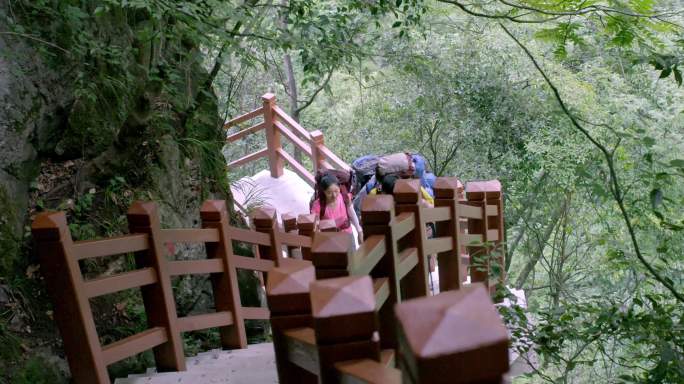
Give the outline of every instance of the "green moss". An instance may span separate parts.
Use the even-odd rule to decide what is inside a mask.
[[[0,186],[0,249],[4,250],[0,256],[0,276],[7,276],[11,271],[15,260],[17,259],[21,246],[20,240],[16,233],[16,221],[18,220],[17,209],[10,198],[8,193],[4,187]]]

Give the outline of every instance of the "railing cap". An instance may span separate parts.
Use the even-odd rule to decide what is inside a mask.
[[[200,209],[200,216],[202,220],[209,221],[219,221],[225,218],[227,219],[227,208],[225,200],[205,200]]]
[[[396,182],[393,193],[395,201],[400,204],[404,203],[409,204],[414,204],[418,202],[420,198],[421,191],[420,190],[420,179],[401,179]]]
[[[300,230],[311,231],[313,231],[315,226],[316,216],[315,214],[300,214],[297,219],[297,225]]]
[[[369,276],[351,276],[346,277],[318,280],[311,283],[311,293],[312,313],[315,318],[323,318],[361,313],[372,312],[375,310],[375,299],[372,280]]]
[[[145,201],[135,201],[129,208],[127,212],[127,219],[130,227],[136,227],[140,226],[145,227],[153,225],[156,220],[158,225],[157,205],[155,202]]]
[[[316,268],[324,268],[347,269],[354,247],[354,242],[352,234],[344,232],[315,232],[314,235],[311,248],[312,259]]]
[[[283,224],[283,227],[285,231],[289,231],[297,229],[297,216],[293,213],[289,212],[281,215],[281,219]]]
[[[463,185],[457,177],[438,177],[435,182],[433,187],[435,194],[435,198],[444,199],[452,199],[457,198],[459,193],[463,192],[464,188]]]
[[[508,370],[508,333],[484,285],[477,283],[455,291],[450,291],[434,296],[407,301],[397,305],[395,309],[401,332],[411,350],[403,353],[414,366],[426,366],[421,363],[427,361],[438,362],[461,368],[451,382],[468,383],[487,378],[500,376]],[[430,372],[421,372],[420,377],[424,374],[430,376]]]
[[[319,230],[322,232],[337,232],[337,226],[335,220],[329,219],[324,219],[319,221]]]
[[[311,132],[310,131],[311,139],[312,141],[317,144],[322,144],[324,141],[324,134],[319,130],[315,130]]]
[[[37,215],[34,220],[31,227],[34,240],[51,241],[55,241],[66,238],[69,233],[65,212],[58,211],[60,212],[44,212]]]
[[[502,186],[499,180],[489,180],[485,181],[471,181],[466,184],[466,195],[469,200],[481,200],[485,197],[491,199],[497,199],[501,197]]]
[[[275,104],[276,98],[275,94],[270,92],[268,93],[267,93],[262,96],[262,100],[264,103],[268,103]]]
[[[276,220],[276,210],[271,207],[260,207],[255,209],[251,215],[253,221],[256,227],[269,227],[273,226],[273,225]]]
[[[353,252],[354,242],[352,234],[345,232],[315,232],[311,248],[311,251],[316,254],[349,254]]]
[[[386,224],[390,222],[394,216],[394,197],[390,195],[370,195],[363,200],[362,207],[362,213],[361,217],[365,225],[366,224]]]
[[[295,221],[296,223],[297,217],[294,213],[290,212],[288,212],[281,215],[281,219],[283,222],[288,221]]]
[[[305,293],[309,292],[309,286],[315,279],[315,269],[310,261],[287,258],[282,260],[280,266],[269,271],[266,287],[267,295],[277,295]]]

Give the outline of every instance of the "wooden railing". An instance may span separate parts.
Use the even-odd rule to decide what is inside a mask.
[[[283,172],[284,162],[288,163],[296,173],[312,186],[314,185],[314,176],[319,168],[350,170],[349,166],[325,146],[323,134],[318,130],[310,132],[305,129],[276,105],[275,95],[269,93],[262,96],[263,106],[250,112],[237,117],[227,122],[223,128],[228,129],[242,123],[260,118],[264,120],[254,124],[250,127],[231,134],[227,136],[227,142],[234,142],[243,138],[248,135],[265,130],[267,147],[228,163],[228,168],[235,168],[261,158],[267,157],[271,176],[275,178],[282,176]],[[311,171],[299,162],[282,147],[282,137],[288,140],[303,153],[311,159],[313,166]]]
[[[311,260],[288,260],[270,272],[267,289],[276,358],[280,383],[498,383],[508,368],[508,334],[492,303],[487,286],[493,287],[489,277],[491,254],[495,263],[503,263],[503,256],[492,251],[500,246],[502,217],[500,207],[501,190],[497,182],[474,182],[467,187],[468,201],[458,201],[463,189],[456,178],[438,178],[435,187],[437,199],[435,208],[423,207],[420,202],[420,186],[417,180],[398,180],[393,196],[370,196],[364,201],[361,214],[366,240],[355,252],[351,234],[336,232],[315,232],[311,248]],[[438,254],[441,294],[429,298],[427,256],[431,254]],[[470,277],[474,284],[465,285],[466,271],[462,263],[471,256],[485,258],[477,268],[471,268]],[[427,223],[436,223],[437,235],[433,239],[427,236]],[[396,351],[399,357],[399,369],[394,368]]]
[[[110,383],[106,368],[110,364],[152,348],[158,371],[183,371],[185,366],[181,333],[210,328],[218,328],[222,347],[227,349],[244,348],[247,344],[243,320],[270,318],[267,308],[241,307],[236,269],[242,269],[267,272],[278,266],[283,258],[283,254],[263,252],[255,258],[233,254],[232,242],[236,241],[252,244],[257,247],[272,247],[276,243],[310,249],[311,238],[290,233],[282,237],[262,227],[254,231],[229,226],[225,201],[206,201],[201,208],[202,229],[161,229],[155,203],[134,203],[127,212],[130,235],[91,241],[73,241],[63,212],[40,213],[33,222],[32,231],[37,247],[46,284],[54,302],[54,315],[61,334],[74,382],[78,384],[95,383]],[[140,288],[148,321],[148,330],[104,346],[100,344],[89,299],[125,290]],[[211,274],[215,312],[181,318],[177,316],[171,284],[171,277],[196,274]],[[80,271],[79,260],[115,255],[124,255],[133,252],[137,269],[115,275],[86,280]],[[205,243],[207,257],[203,260],[181,261],[167,261],[164,243]],[[258,226],[269,212],[258,211],[254,218]]]
[[[434,358],[411,343],[415,327],[400,308],[415,308],[417,312],[456,307],[465,295],[481,295],[478,290],[464,289],[466,281],[483,284],[491,295],[504,282],[503,215],[501,187],[498,181],[470,182],[465,187],[455,178],[438,178],[434,185],[435,207],[421,205],[419,180],[398,180],[393,195],[368,196],[364,201],[361,218],[366,239],[356,251],[350,234],[337,233],[334,222],[316,220],[316,216],[282,214],[282,228],[277,222],[275,209],[261,208],[252,212],[253,230],[230,227],[225,201],[206,201],[201,208],[202,229],[162,229],[155,204],[136,202],[127,212],[130,234],[101,240],[73,241],[63,212],[42,213],[35,218],[32,228],[44,276],[55,306],[54,312],[75,383],[109,383],[107,365],[152,348],[158,372],[185,370],[181,333],[218,327],[223,349],[246,347],[244,319],[271,319],[280,383],[321,382],[378,383],[426,383],[440,382],[434,374],[454,363],[463,373],[455,380],[453,374],[443,375],[455,382],[477,382],[499,378],[508,360],[500,354],[501,337],[493,350],[453,342],[444,352],[449,359]],[[263,107],[229,121],[226,128],[260,117],[264,120],[227,137],[230,142],[265,129],[267,147],[228,164],[231,168],[267,156],[272,177],[281,177],[285,160],[311,186],[314,182],[313,174],[281,148],[282,135],[312,159],[314,173],[321,168],[350,168],[325,146],[321,131],[307,132],[278,107],[272,94],[263,95]],[[129,289],[140,289],[149,325],[146,331],[104,346],[100,344],[89,299]],[[170,280],[175,276],[207,274],[211,275],[215,312],[178,318]],[[266,275],[269,308],[241,307],[236,269],[252,270]],[[79,266],[79,260],[134,253],[136,270],[85,280]],[[167,261],[164,243],[204,243],[207,255],[205,260]],[[351,290],[366,299],[336,308],[334,317],[325,314],[331,309],[320,302],[323,296]],[[428,285],[429,255],[436,255],[439,272],[439,291],[460,291],[439,296],[439,302],[430,302]],[[253,245],[255,258],[236,255],[233,251],[233,240]],[[498,324],[487,299],[484,306],[465,310],[485,314],[487,324]],[[394,368],[394,352],[400,350],[402,373]],[[477,359],[489,360],[496,355],[496,365],[477,363]],[[428,224],[437,230],[428,237]],[[482,370],[468,374],[471,365]]]
[[[266,272],[269,287],[279,286],[277,267],[290,268],[290,261],[298,259],[311,263],[310,277],[320,279],[350,276],[370,276],[371,294],[379,320],[380,347],[395,350],[402,344],[397,338],[397,318],[392,308],[402,300],[428,296],[428,255],[437,254],[441,292],[460,289],[468,277],[468,260],[482,256],[484,260],[479,266],[470,268],[470,280],[491,287],[502,284],[502,279],[490,281],[491,264],[503,267],[504,257],[500,251],[503,227],[500,185],[496,182],[471,182],[465,187],[467,200],[463,200],[463,187],[456,178],[438,178],[435,184],[435,208],[421,206],[419,180],[399,180],[394,195],[367,196],[362,208],[362,223],[366,239],[355,252],[351,234],[318,231],[335,227],[316,221],[314,215],[283,215],[283,229],[278,225],[275,209],[261,208],[252,213],[253,231],[229,226],[225,201],[206,201],[201,208],[202,229],[161,229],[155,203],[134,203],[127,213],[130,234],[101,240],[73,241],[63,212],[42,213],[34,220],[32,229],[48,290],[53,296],[55,315],[75,383],[109,383],[106,366],[122,359],[153,348],[158,372],[185,370],[181,333],[208,328],[219,328],[222,348],[245,348],[246,342],[244,319],[271,319],[280,371],[285,358],[315,374],[322,374],[320,364],[330,367],[324,355],[314,336],[320,331],[290,329],[308,326],[311,317],[307,291],[294,299],[286,299],[282,308],[270,297],[279,293],[274,287],[268,292],[271,309],[240,306],[236,269]],[[89,300],[128,289],[141,289],[148,323],[146,331],[104,346],[100,344]],[[215,312],[181,318],[177,316],[171,284],[173,276],[211,274]],[[115,275],[85,280],[79,266],[79,260],[134,253],[137,269]],[[164,243],[204,243],[207,255],[205,260],[167,261]],[[233,241],[252,244],[256,250],[254,258],[233,254]],[[389,366],[389,353],[358,356],[350,352],[344,359],[370,357]],[[306,353],[316,350],[316,359],[307,354],[294,357],[292,350],[302,347]],[[427,223],[436,223],[436,236],[428,238]],[[346,364],[351,375],[359,366]]]

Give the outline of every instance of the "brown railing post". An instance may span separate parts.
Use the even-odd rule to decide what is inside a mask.
[[[315,176],[319,170],[323,168],[323,164],[325,159],[320,149],[324,144],[324,138],[323,134],[320,130],[316,130],[311,133],[311,144],[312,162]]]
[[[481,235],[482,240],[482,244],[468,244],[467,248],[470,259],[469,271],[471,282],[482,282],[489,290],[489,259],[488,261],[489,248],[487,245],[487,232],[486,205],[484,201],[480,200],[474,200],[468,199],[467,204],[479,208],[483,219],[478,219],[468,218],[468,234],[473,235]]]
[[[269,234],[272,243],[268,246],[260,245],[258,247],[258,252],[261,258],[274,261],[275,265],[279,266],[280,262],[283,257],[282,250],[282,245],[279,239],[278,232],[279,232],[276,213],[275,209],[268,207],[256,208],[252,214],[252,220],[255,226],[255,231]]]
[[[337,371],[334,366],[335,362],[367,358],[380,361],[380,353],[378,335],[378,321],[375,309],[375,298],[372,281],[369,276],[352,276],[331,279],[319,280],[311,283],[310,290],[313,320],[319,357],[320,373],[320,382],[324,384],[337,382]]]
[[[386,252],[376,267],[372,270],[370,275],[374,278],[388,278],[389,288],[389,295],[385,303],[379,310],[381,343],[383,348],[396,348],[396,322],[393,310],[394,305],[401,300],[400,282],[397,273],[397,243],[392,230],[391,224],[395,216],[393,195],[375,195],[366,197],[362,204],[362,224],[364,235],[367,239],[372,235],[384,235],[386,243]]]
[[[338,229],[336,224],[334,220],[328,219],[322,219],[324,220],[320,220],[318,224],[318,228],[320,232],[338,232]]]
[[[311,248],[313,263],[316,269],[316,279],[322,279],[348,276],[349,272],[348,268],[350,258],[354,249],[354,244],[353,235],[345,232],[315,232]]]
[[[437,236],[449,236],[453,238],[452,249],[438,254],[439,278],[440,292],[460,289],[463,280],[465,280],[465,272],[466,268],[461,268],[461,255],[460,255],[462,243],[459,225],[459,189],[463,189],[459,180],[455,177],[438,177],[434,184],[435,198],[435,207],[448,207],[450,211],[450,220],[437,224]]]
[[[73,242],[63,212],[38,214],[32,225],[32,234],[36,244],[41,266],[41,271],[54,304],[54,316],[62,337],[72,377],[76,384],[109,384],[110,380],[102,356],[101,348],[88,298],[85,293],[84,284],[77,259],[73,255]]]
[[[149,237],[150,249],[135,253],[136,266],[140,268],[153,267],[157,274],[157,283],[141,287],[141,290],[149,327],[164,327],[167,331],[168,341],[154,348],[157,371],[185,371],[185,360],[183,350],[183,343],[177,323],[177,315],[167,262],[163,252],[164,248],[161,236],[159,217],[156,204],[152,202],[136,202],[128,209],[127,216],[130,233],[146,233]]]
[[[302,214],[298,216],[297,225],[300,235],[305,236],[312,238],[314,233],[315,228],[316,216],[313,214]],[[302,248],[302,258],[305,260],[312,260],[311,253],[311,249]]]
[[[200,210],[203,228],[216,228],[219,232],[220,241],[216,243],[205,243],[208,258],[222,259],[224,272],[211,275],[215,307],[216,311],[231,311],[234,320],[232,325],[219,328],[222,348],[229,349],[245,348],[247,344],[244,322],[242,315],[237,273],[232,261],[233,253],[232,241],[230,235],[228,214],[225,200],[206,200]]]
[[[393,193],[396,205],[396,213],[400,214],[404,212],[409,212],[414,214],[415,220],[415,229],[406,235],[400,245],[405,249],[415,247],[417,251],[418,259],[418,263],[404,278],[403,282],[404,293],[407,298],[413,298],[426,296],[430,293],[429,286],[429,276],[427,256],[425,253],[425,245],[427,241],[426,225],[421,210],[421,199],[420,180],[416,179],[405,179],[396,181]]]
[[[283,160],[278,153],[278,151],[281,147],[280,133],[274,124],[275,116],[273,108],[276,104],[275,94],[268,93],[262,96],[265,129],[268,152],[269,164],[271,176],[278,179],[283,173]]]
[[[287,342],[283,332],[289,329],[312,326],[311,305],[309,290],[310,283],[315,280],[315,271],[311,262],[304,260],[294,260],[286,259],[280,267],[275,268],[270,271],[266,289],[268,303],[270,311],[270,316],[279,382],[283,384],[317,383],[317,377],[309,372],[290,362],[288,355]]]
[[[407,301],[397,305],[396,312],[399,324],[400,344],[398,356],[404,384],[477,384],[502,383],[502,377],[509,369],[508,345],[509,341],[508,332],[502,321],[485,288],[480,284],[474,284],[455,291],[444,292],[435,296]]]
[[[486,275],[478,276],[476,281],[484,281],[491,291],[494,287],[490,287],[491,262],[495,261],[498,270],[497,285],[502,285],[504,281],[505,263],[505,256],[503,244],[503,207],[502,200],[501,185],[498,180],[470,182],[466,184],[466,196],[470,204],[477,204],[482,207],[483,213],[483,219],[481,223],[474,223],[477,230],[482,231],[483,237],[483,242],[488,243],[483,251],[488,257],[486,268]],[[493,205],[497,207],[497,214],[494,216],[487,216],[487,205]],[[489,236],[490,231],[496,231],[491,237],[496,236],[495,240]],[[496,260],[489,260],[489,256],[496,256]]]
[[[283,230],[288,233],[298,234],[297,225],[297,216],[294,214],[289,212],[281,215],[281,219],[283,224]],[[287,251],[288,257],[293,258],[297,258],[302,259],[301,253],[297,251],[298,247],[292,246],[287,246]]]

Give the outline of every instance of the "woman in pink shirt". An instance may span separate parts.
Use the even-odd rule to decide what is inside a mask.
[[[319,185],[317,185],[319,198],[314,201],[311,210],[320,220],[334,220],[338,230],[349,233],[353,233],[351,226],[352,225],[357,229],[359,244],[363,242],[363,233],[355,212],[351,203],[351,197],[346,188],[340,188],[340,184],[337,178],[333,175],[324,175],[321,179]]]

